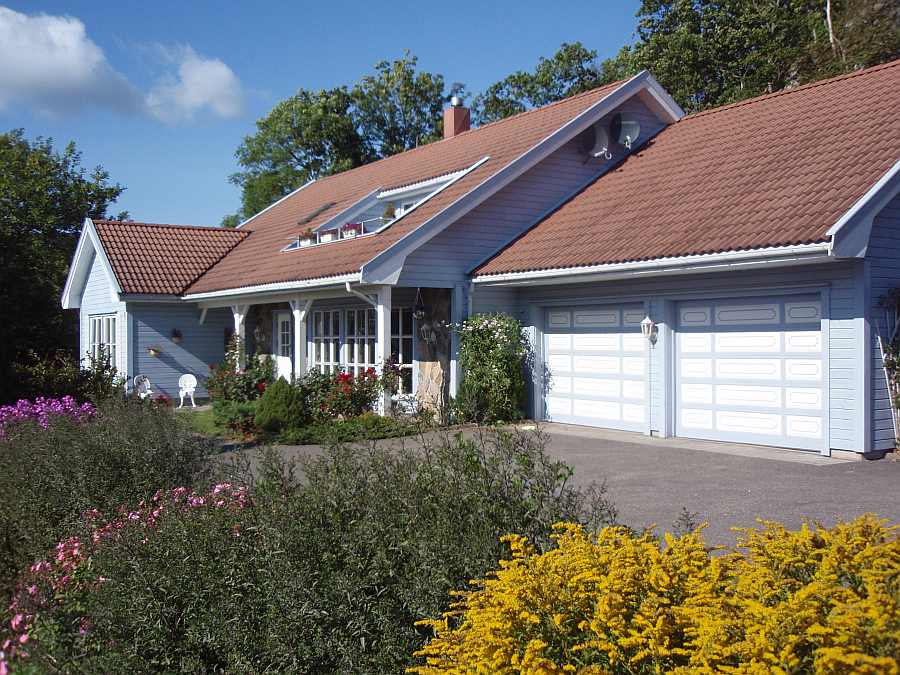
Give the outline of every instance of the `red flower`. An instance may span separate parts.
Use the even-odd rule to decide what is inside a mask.
[[[261,393],[265,392],[267,384],[265,381],[262,381],[257,384],[257,388]]]
[[[352,375],[348,373],[344,372],[341,372],[338,376],[338,381],[342,383],[347,383],[352,381]]]
[[[372,376],[376,375],[376,371],[374,367],[368,367],[366,371],[366,375]]]

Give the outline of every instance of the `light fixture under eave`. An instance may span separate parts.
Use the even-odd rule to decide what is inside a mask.
[[[610,122],[610,135],[612,140],[630,150],[639,137],[641,129],[639,120],[633,113],[621,112],[614,115]]]
[[[655,337],[656,331],[656,326],[653,320],[648,315],[642,320],[640,324],[642,334],[647,340],[653,341]]]

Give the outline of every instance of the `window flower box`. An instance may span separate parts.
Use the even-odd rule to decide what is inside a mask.
[[[321,231],[319,234],[319,239],[321,243],[325,243],[338,240],[339,238],[339,229],[333,229],[331,230]]]
[[[362,234],[362,223],[346,223],[341,230],[342,238],[353,238]]]
[[[307,229],[299,235],[298,239],[298,243],[299,247],[306,247],[314,245],[317,241],[317,237],[315,232],[310,229]]]

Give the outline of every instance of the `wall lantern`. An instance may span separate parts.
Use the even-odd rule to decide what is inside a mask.
[[[647,339],[651,341],[654,341],[656,333],[656,326],[652,319],[648,316],[644,316],[646,317],[640,323],[642,335]]]
[[[149,356],[154,357],[158,357],[161,353],[161,348],[157,346],[150,346],[152,347],[148,347],[147,351]]]

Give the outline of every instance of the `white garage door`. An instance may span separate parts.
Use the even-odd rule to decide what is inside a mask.
[[[643,305],[632,305],[580,308],[548,309],[545,325],[545,362],[549,371],[549,382],[545,400],[546,418],[555,421],[643,432],[646,428],[647,376],[647,340],[641,336],[640,323],[644,316]]]
[[[822,310],[819,297],[764,298],[680,303],[678,307],[676,374],[676,433],[680,436],[821,450],[825,443],[825,366],[821,325]]]

